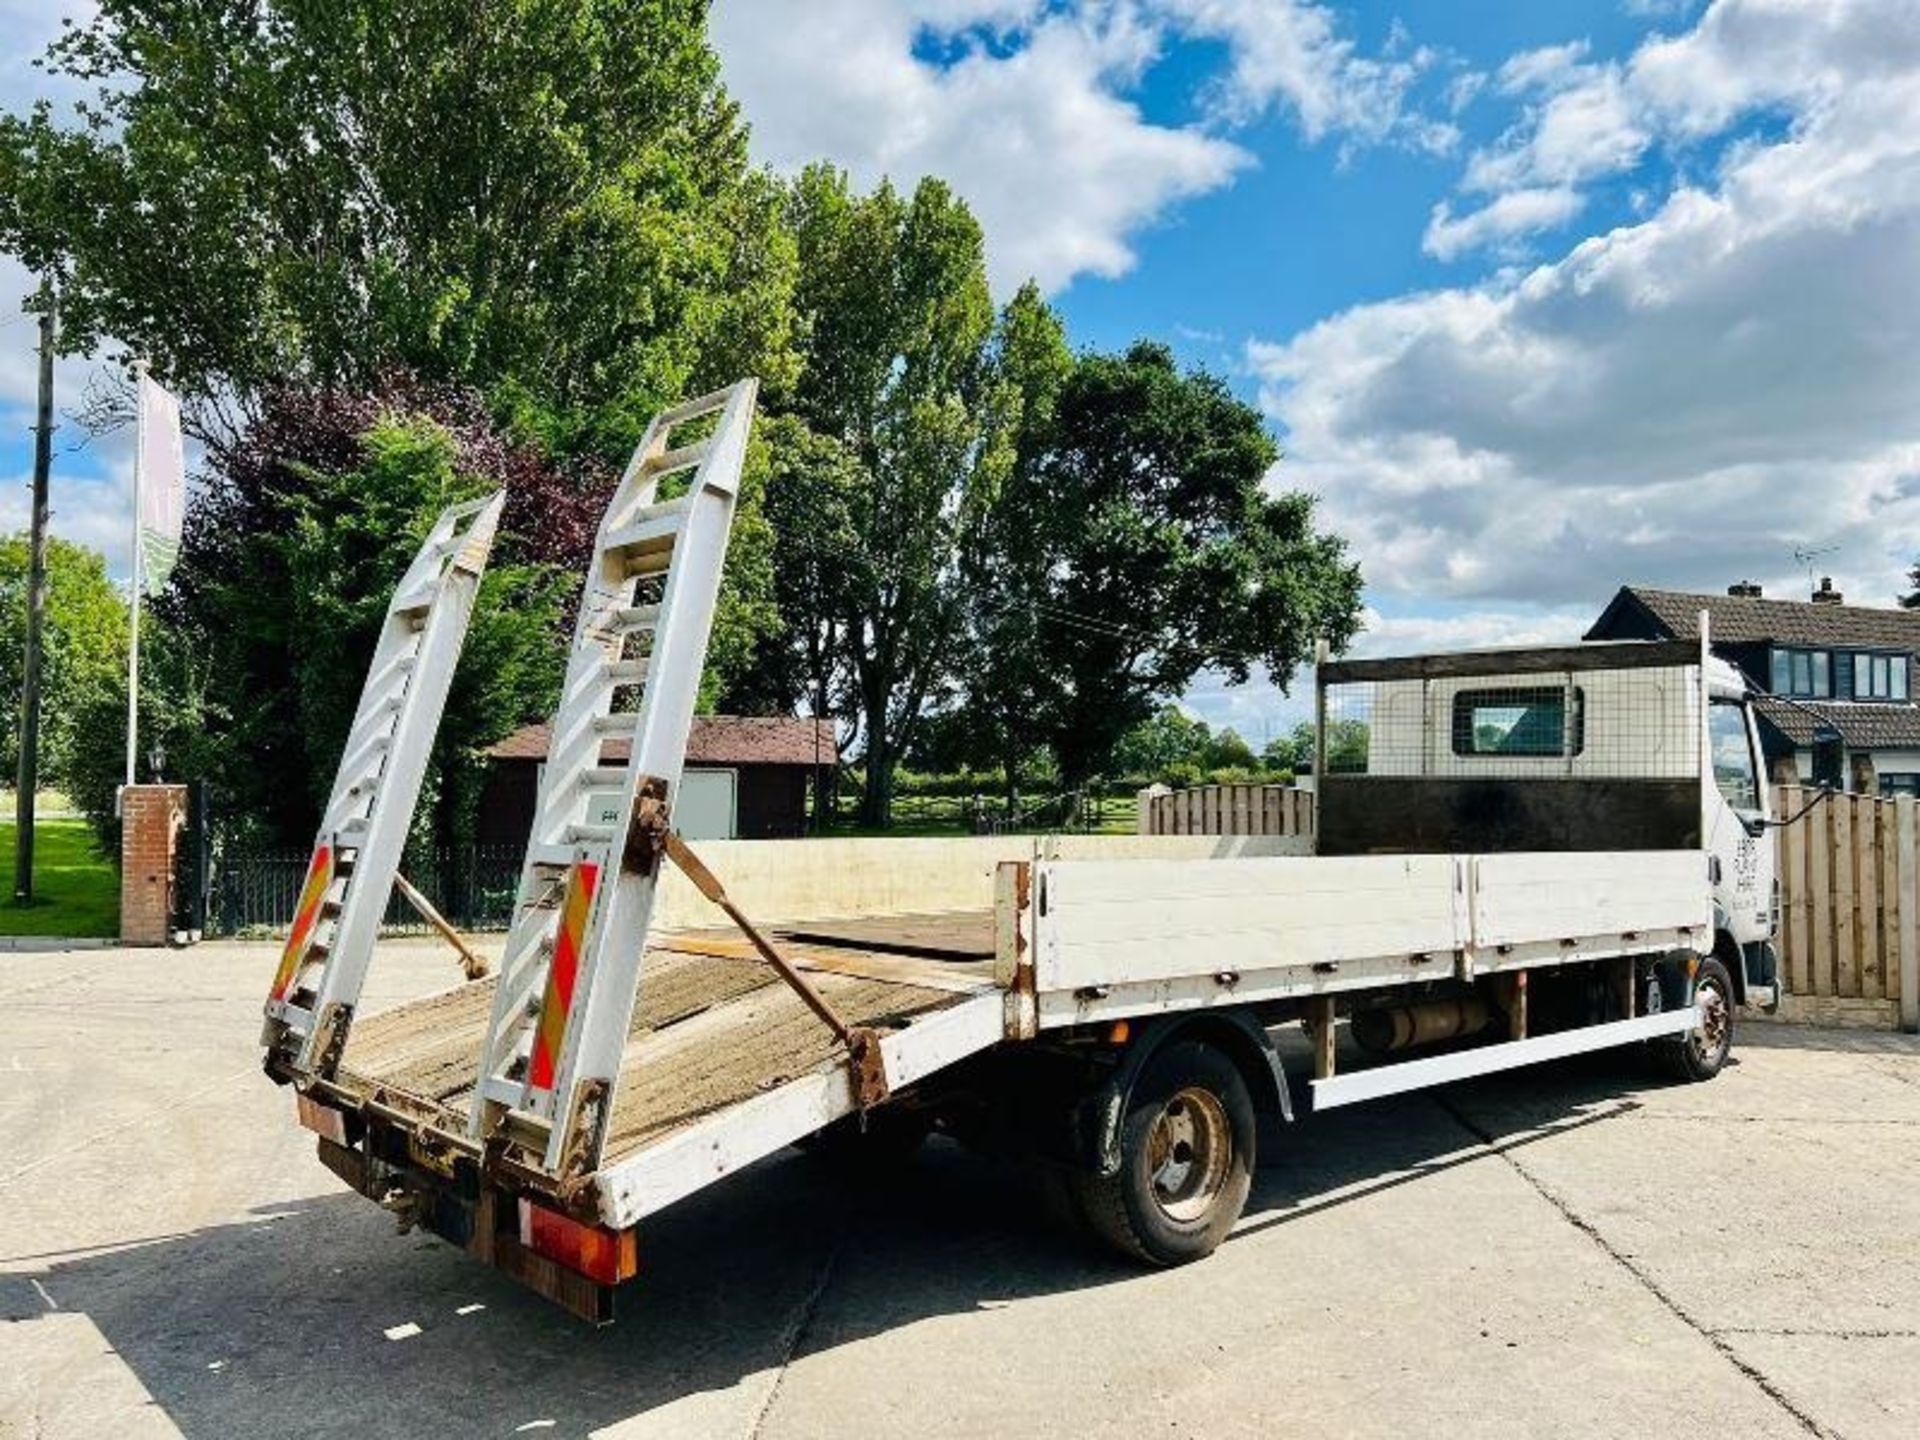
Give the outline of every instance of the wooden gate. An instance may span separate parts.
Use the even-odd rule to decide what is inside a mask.
[[[1916,869],[1920,819],[1913,797],[1887,799],[1857,794],[1836,794],[1814,806],[1802,820],[1776,831],[1783,911],[1779,949],[1789,997],[1782,1008],[1787,1017],[1831,1023],[1914,1027],[1920,1023],[1920,875]],[[1775,815],[1785,818],[1798,814],[1820,792],[1785,785],[1775,790]]]

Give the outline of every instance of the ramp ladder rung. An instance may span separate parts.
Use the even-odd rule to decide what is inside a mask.
[[[660,612],[660,605],[655,604],[641,606],[623,607],[614,612],[614,628],[621,633],[632,633],[651,630],[656,626]]]
[[[655,477],[694,467],[703,462],[710,448],[710,441],[702,440],[661,453],[646,460],[643,465],[645,473]]]

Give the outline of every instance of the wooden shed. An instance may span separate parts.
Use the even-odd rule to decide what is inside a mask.
[[[786,838],[808,833],[810,786],[827,784],[838,759],[835,726],[831,718],[695,716],[690,736],[678,820],[688,838]],[[539,772],[549,750],[549,727],[543,723],[524,726],[489,749],[490,772],[481,803],[475,838],[482,844],[524,845],[531,828]],[[606,741],[604,755],[609,764],[627,759],[627,740],[615,738]]]

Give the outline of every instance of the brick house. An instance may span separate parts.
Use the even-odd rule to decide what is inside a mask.
[[[1913,661],[1920,648],[1920,610],[1849,605],[1828,579],[1806,601],[1767,598],[1759,585],[1740,583],[1723,595],[1622,586],[1584,637],[1588,640],[1697,639],[1699,612],[1707,612],[1713,649],[1767,695],[1791,697],[1793,704],[1762,698],[1756,705],[1769,769],[1780,778],[1823,780],[1863,793],[1920,794],[1920,703],[1916,702]]]

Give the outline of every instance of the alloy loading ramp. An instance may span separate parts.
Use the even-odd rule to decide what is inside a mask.
[[[433,743],[503,507],[504,491],[446,509],[436,520],[393,593],[315,842],[294,920],[266,1001],[262,1040],[272,1061],[299,1078],[330,1075],[352,1024],[379,925],[394,885]]]
[[[757,383],[750,379],[663,412],[649,424],[602,518],[590,560],[506,946],[479,1047],[478,1074],[468,1096],[467,1136],[475,1142],[497,1140],[526,1168],[580,1182],[597,1170],[612,1121],[658,880],[672,836],[670,812],[680,783],[754,410]],[[609,760],[604,741],[615,736],[631,738],[626,759]],[[685,486],[663,499],[662,483]]]

